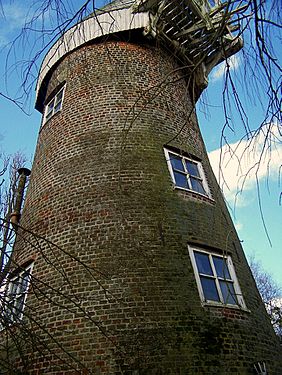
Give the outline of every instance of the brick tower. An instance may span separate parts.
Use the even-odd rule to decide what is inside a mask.
[[[8,313],[11,322],[2,332],[7,348],[0,360],[5,373],[48,374],[57,375],[78,374],[222,374],[254,374],[254,364],[264,362],[270,374],[281,374],[282,365],[279,346],[256,287],[219,188],[211,169],[196,119],[194,104],[206,84],[208,72],[225,57],[234,53],[242,46],[240,40],[229,33],[228,27],[216,29],[213,16],[221,17],[221,12],[212,12],[207,2],[202,5],[192,0],[165,1],[149,0],[145,1],[115,1],[68,31],[51,49],[43,62],[38,81],[36,107],[43,115],[36,153],[14,253],[14,269],[9,278],[9,290],[16,285],[18,291],[10,296]],[[211,27],[218,31],[217,38],[211,41]]]

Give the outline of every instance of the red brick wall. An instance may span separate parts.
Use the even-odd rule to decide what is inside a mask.
[[[272,374],[279,374],[278,347],[223,200],[210,167],[186,86],[185,70],[176,64],[174,58],[154,46],[110,41],[82,47],[63,59],[52,74],[48,83],[47,98],[61,82],[66,81],[63,109],[42,126],[40,133],[21,225],[37,234],[40,238],[20,232],[17,245],[17,262],[21,263],[30,258],[35,259],[32,284],[24,313],[32,317],[28,327],[32,327],[33,337],[28,330],[23,345],[27,356],[16,365],[31,374],[75,374],[74,369],[81,373],[102,374],[238,374],[252,374],[254,361],[265,360]],[[191,242],[228,252],[232,257],[239,281],[249,312],[224,308],[202,307],[187,247]],[[213,199],[173,189],[163,150],[165,143],[201,158]]]

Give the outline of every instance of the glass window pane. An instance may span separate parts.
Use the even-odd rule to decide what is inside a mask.
[[[220,301],[218,293],[214,279],[210,278],[202,277],[201,275],[200,280],[201,278],[201,283],[205,299],[208,300],[220,302]]]
[[[52,112],[54,105],[55,102],[54,99],[48,104],[47,109],[47,115],[51,112]]]
[[[22,277],[22,279],[20,289],[20,293],[25,293],[27,290],[30,277],[30,270],[27,270]]]
[[[174,171],[174,174],[176,186],[181,187],[188,189],[189,188],[187,179],[186,174],[181,173],[177,172]]]
[[[3,309],[3,318],[8,322],[12,321],[11,320],[12,312],[13,305],[9,304],[5,304],[4,308]]]
[[[206,194],[206,193],[202,185],[202,181],[199,180],[192,177],[190,177],[190,181],[192,186],[192,190],[193,190],[197,192],[202,194]]]
[[[61,108],[62,104],[61,100],[60,102],[58,102],[54,108],[54,113],[58,112]]]
[[[169,153],[169,156],[171,164],[174,170],[175,169],[180,170],[180,171],[184,171],[184,168],[181,157],[178,156],[173,154]]]
[[[14,307],[14,314],[16,317],[20,317],[21,313],[23,312],[24,304],[25,294],[22,294],[20,298],[17,299],[15,304]]]
[[[237,303],[237,299],[234,288],[233,283],[231,282],[224,281],[220,280],[220,286],[224,301],[224,303],[228,304],[232,304],[236,305]]]
[[[218,277],[231,280],[230,274],[228,268],[226,261],[226,259],[219,257],[213,256],[213,261],[215,266],[216,272]]]
[[[204,274],[213,276],[213,272],[210,263],[209,256],[206,254],[198,252],[194,252],[196,262],[198,270],[198,272]]]
[[[186,160],[185,163],[186,161],[186,166],[188,171],[190,175],[198,177],[200,177],[200,176],[197,164],[192,162],[193,161]]]
[[[59,101],[62,99],[63,94],[63,90],[61,90],[57,95],[56,97],[58,102]]]
[[[12,281],[11,282],[10,293],[9,291],[10,298],[11,298],[17,294],[17,291],[19,283],[19,279],[17,279],[19,278],[15,279]]]

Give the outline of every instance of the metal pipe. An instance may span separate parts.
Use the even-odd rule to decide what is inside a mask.
[[[16,171],[19,173],[20,177],[19,176],[19,181],[16,193],[16,197],[15,201],[14,210],[11,214],[10,218],[11,222],[14,227],[18,225],[20,220],[21,215],[21,211],[25,187],[27,178],[30,174],[31,172],[29,169],[25,168],[20,168]]]

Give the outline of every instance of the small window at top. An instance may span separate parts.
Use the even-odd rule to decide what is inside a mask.
[[[58,92],[57,94],[53,96],[51,100],[46,104],[44,114],[44,119],[43,123],[47,122],[49,119],[62,109],[62,107],[64,96],[65,86],[63,86]]]

